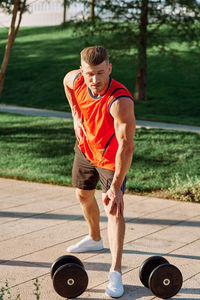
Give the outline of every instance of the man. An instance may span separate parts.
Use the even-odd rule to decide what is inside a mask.
[[[74,123],[74,127],[77,140],[75,147],[75,155],[72,173],[72,180],[73,184],[76,188],[76,196],[82,207],[83,213],[89,228],[89,235],[78,243],[67,248],[68,252],[79,253],[77,252],[95,251],[103,249],[103,245],[100,234],[99,221],[99,209],[95,197],[95,189],[98,181],[100,180],[102,187],[102,198],[108,219],[108,236],[111,253],[112,262],[109,274],[109,283],[106,289],[106,293],[112,297],[119,297],[123,295],[124,291],[121,273],[121,265],[125,227],[123,212],[124,208],[123,194],[125,189],[125,177],[130,167],[134,148],[133,141],[135,129],[134,105],[132,96],[128,90],[121,84],[110,77],[112,66],[109,62],[106,49],[100,46],[84,48],[81,53],[81,66],[79,70],[74,70],[70,72],[65,76],[64,81],[65,92],[71,107]]]

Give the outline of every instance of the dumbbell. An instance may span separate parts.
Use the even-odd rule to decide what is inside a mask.
[[[88,283],[88,276],[86,272],[83,264],[77,257],[70,255],[66,255],[60,257],[52,264],[50,272],[53,283],[53,286],[55,290],[61,297],[68,298],[68,299],[75,298],[79,296],[86,290]]]
[[[150,288],[153,294],[159,298],[165,299],[170,298],[177,294],[182,287],[183,279],[182,275],[179,269],[175,266],[169,263],[164,257],[158,256],[152,256],[144,261],[139,270],[139,276],[141,281],[145,287]]]

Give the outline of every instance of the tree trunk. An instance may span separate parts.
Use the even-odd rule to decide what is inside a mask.
[[[16,19],[19,7],[20,1],[18,0],[14,0],[14,4],[12,14],[11,24],[9,30],[7,43],[5,49],[4,55],[0,71],[0,98],[3,90],[4,82],[5,75],[9,60],[10,56],[11,49],[15,40],[21,21],[22,15],[24,11],[26,3],[26,0],[22,3],[22,6],[20,12],[18,23],[16,29],[15,28]]]
[[[66,12],[67,4],[67,0],[64,0],[63,3],[63,16],[62,25],[65,25],[66,23]]]
[[[139,32],[139,36],[138,57],[138,67],[136,81],[135,91],[134,96],[135,100],[147,100],[146,84],[147,78],[147,52],[146,54],[147,48],[147,35],[148,15],[148,0],[142,0],[142,4],[140,21]]]
[[[95,9],[94,11],[95,7],[95,0],[90,0],[90,19],[92,23],[95,23]]]
[[[23,14],[26,6],[26,0],[24,0],[21,7],[19,17],[17,26],[16,26],[14,39],[15,39],[19,29],[21,23],[22,17]]]

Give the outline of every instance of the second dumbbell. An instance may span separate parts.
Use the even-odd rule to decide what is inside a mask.
[[[143,262],[141,266],[139,271],[139,275],[140,279],[144,286],[151,289],[152,293],[156,296],[160,298],[165,299],[170,298],[174,296],[178,293],[182,286],[183,280],[182,275],[179,269],[175,266],[171,264],[164,258],[160,256],[152,256]]]

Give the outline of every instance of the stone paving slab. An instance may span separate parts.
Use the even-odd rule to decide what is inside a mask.
[[[68,246],[78,241],[88,233],[86,224],[82,216],[81,209],[75,198],[74,189],[60,186],[26,182],[0,178],[0,284],[0,288],[7,279],[11,290],[11,294],[14,300],[20,294],[22,300],[36,300],[34,293],[34,280],[38,277],[40,285],[40,300],[55,300],[64,299],[55,293],[50,276],[50,266],[56,258],[65,254]],[[138,275],[140,266],[145,259],[153,255],[162,255],[171,263],[176,265],[182,272],[184,280],[182,290],[172,299],[200,299],[200,257],[199,253],[200,245],[200,204],[188,203],[150,197],[127,194],[125,200],[126,235],[125,237],[122,270],[125,293],[120,299],[131,300],[137,299],[144,300],[157,299],[150,290],[144,287],[140,281]],[[101,212],[101,234],[104,241],[104,250],[96,252],[77,254],[84,264],[89,277],[89,284],[87,289],[78,299],[110,299],[105,294],[105,290],[111,257],[108,244],[107,231],[107,221],[101,200],[101,191],[97,191],[96,196]]]
[[[3,208],[5,207],[1,206],[0,217],[0,224],[4,224],[12,221],[16,221],[21,219],[24,218],[36,218],[44,213],[49,213],[50,215],[51,211],[54,211],[60,209],[66,209],[66,205],[60,201],[56,201],[48,200],[38,203],[40,205],[36,205],[36,203],[27,203],[23,205],[13,207],[9,208],[8,205],[5,211]],[[6,203],[4,200],[4,205],[6,208]]]

